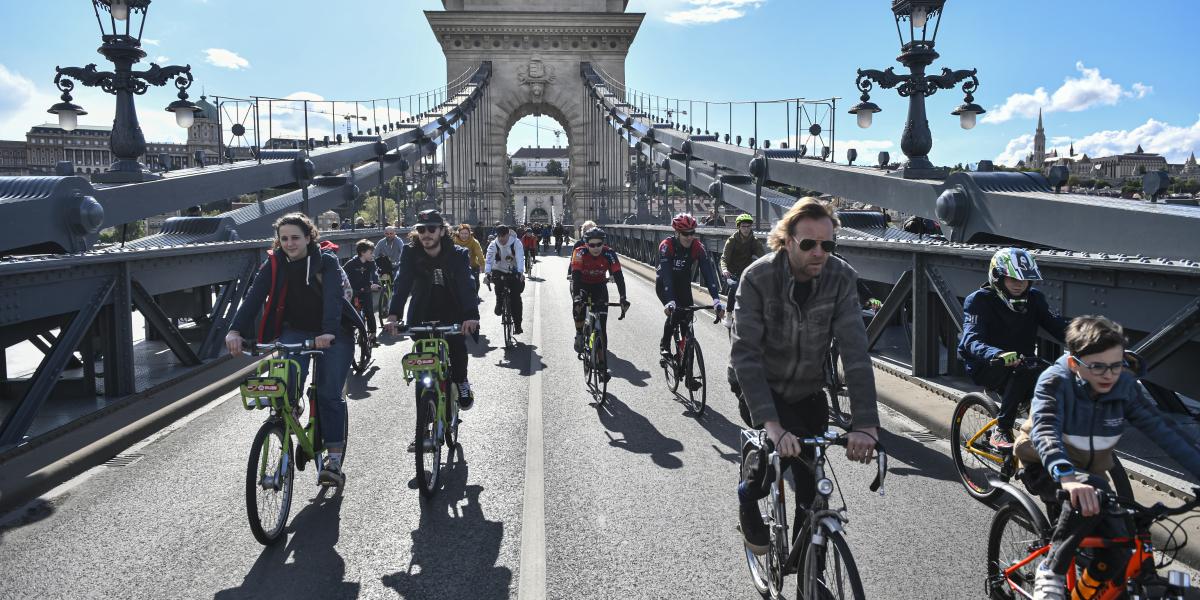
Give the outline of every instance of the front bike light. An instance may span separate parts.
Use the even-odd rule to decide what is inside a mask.
[[[432,379],[428,376],[424,377],[423,376],[422,383],[427,387],[433,386],[432,385]]]
[[[831,494],[834,490],[833,482],[827,478],[822,478],[816,483],[817,490],[821,495],[827,496]]]

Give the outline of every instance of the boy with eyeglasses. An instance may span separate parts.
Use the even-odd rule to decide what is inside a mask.
[[[1031,410],[1031,440],[1043,467],[1070,497],[1064,504],[1051,538],[1051,549],[1035,573],[1034,600],[1064,600],[1065,575],[1084,536],[1122,537],[1128,534],[1121,518],[1101,514],[1097,490],[1111,491],[1105,474],[1113,465],[1113,453],[1128,420],[1196,476],[1200,478],[1200,444],[1170,422],[1138,383],[1133,373],[1126,371],[1124,330],[1116,323],[1102,316],[1083,316],[1072,319],[1065,332],[1066,353],[1039,376]],[[1125,570],[1128,548],[1097,548],[1095,557],[1077,584],[1099,589]]]
[[[703,244],[696,236],[697,220],[688,213],[680,213],[673,218],[672,225],[675,235],[662,241],[659,246],[659,258],[656,270],[656,292],[663,305],[667,317],[660,342],[660,352],[664,362],[671,356],[670,344],[671,336],[675,328],[688,322],[692,317],[691,312],[682,312],[678,318],[674,313],[676,307],[688,307],[693,305],[691,283],[694,271],[697,266],[713,301],[712,305],[720,317],[724,312],[719,293],[719,288],[713,263]]]

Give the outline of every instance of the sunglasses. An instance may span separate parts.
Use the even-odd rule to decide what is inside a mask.
[[[1088,370],[1092,375],[1099,376],[1103,376],[1109,372],[1119,374],[1120,370],[1128,366],[1127,361],[1122,361],[1108,364],[1104,363],[1084,363],[1079,357],[1072,355],[1072,358],[1082,367]]]
[[[693,230],[691,231],[680,231],[678,232],[680,236],[687,237],[693,236],[697,233]]]
[[[435,226],[433,225],[429,226],[419,225],[414,228],[418,234],[423,234],[430,233],[435,234],[439,232],[441,226]]]
[[[810,251],[819,244],[823,251],[827,253],[834,253],[837,247],[837,242],[830,240],[816,240],[806,238],[802,239],[797,239],[800,251]]]
[[[587,243],[587,246],[591,248],[599,248],[603,246],[603,242],[598,242],[596,243]]]

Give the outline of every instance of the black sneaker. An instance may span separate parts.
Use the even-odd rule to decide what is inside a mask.
[[[523,329],[520,323],[516,323],[514,326],[514,333],[515,335],[519,335],[523,333]]]
[[[577,354],[581,354],[583,352],[584,344],[584,338],[582,333],[577,333],[575,337],[574,344],[574,349]]]
[[[756,555],[761,556],[766,554],[769,549],[769,532],[762,518],[757,504],[742,504],[739,508],[739,516],[740,528],[743,535],[745,547],[749,549]]]
[[[318,476],[318,481],[320,485],[342,487],[345,482],[345,476],[341,470],[341,462],[340,457],[336,457],[328,456],[325,460],[322,468]]]
[[[502,307],[498,304],[497,304],[494,309],[494,314],[499,317],[502,313]]]
[[[474,402],[474,397],[469,382],[464,382],[458,385],[459,393],[458,402],[459,408],[464,411],[470,410]]]

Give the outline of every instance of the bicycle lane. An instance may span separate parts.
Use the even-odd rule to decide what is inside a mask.
[[[498,320],[490,314],[491,299],[486,293],[482,343],[468,343],[472,356],[471,376],[479,396],[475,409],[465,413],[462,432],[465,460],[443,470],[443,487],[431,501],[421,501],[415,487],[413,457],[404,450],[413,435],[414,413],[411,388],[405,385],[398,367],[409,341],[385,340],[363,377],[351,376],[347,395],[351,419],[344,494],[319,497],[312,465],[297,474],[287,539],[265,550],[251,537],[245,515],[245,470],[250,442],[266,413],[248,413],[232,393],[179,426],[151,438],[134,450],[133,463],[119,468],[101,467],[69,483],[1,526],[0,597],[307,597],[430,598],[443,597],[510,598],[516,595],[522,501],[529,348],[523,346],[507,355],[491,341],[503,338]]]

